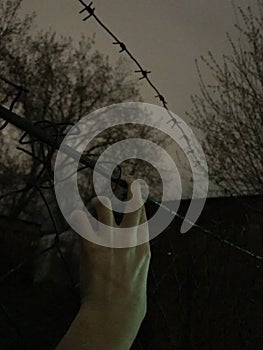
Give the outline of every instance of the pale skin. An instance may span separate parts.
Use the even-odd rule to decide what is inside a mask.
[[[81,238],[81,269],[80,273],[81,291],[81,307],[76,317],[65,335],[55,350],[71,350],[75,349],[82,350],[129,350],[145,317],[147,304],[146,293],[147,277],[151,254],[149,242],[129,248],[111,248],[98,245]],[[143,229],[138,230],[137,225],[147,221],[144,206],[130,213],[125,213],[120,225],[116,224],[112,211],[103,205],[98,198],[93,198],[92,205],[96,211],[99,221],[108,226],[107,233],[111,235],[114,241],[114,229],[118,227],[123,228],[131,227],[134,233],[133,238],[136,242],[138,235],[149,236],[147,224]],[[86,214],[79,211],[72,214],[79,231],[91,230],[94,234],[99,234],[103,227],[98,226],[98,231],[94,231]],[[143,205],[140,186],[136,185],[132,188],[135,201]],[[128,184],[128,199],[132,199],[131,185],[133,178],[129,176],[124,178]],[[106,199],[109,207],[110,200]]]

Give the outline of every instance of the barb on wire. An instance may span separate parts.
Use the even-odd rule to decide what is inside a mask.
[[[88,5],[82,0],[78,0],[84,8],[78,13],[82,14],[86,11],[90,14],[82,20],[87,20],[88,18],[93,17],[96,21],[114,40],[113,44],[115,45],[119,45],[121,50],[119,51],[120,53],[125,52],[136,65],[139,68],[135,72],[141,73],[142,76],[138,79],[140,80],[145,79],[155,92],[156,93],[155,98],[159,99],[163,106],[167,111],[170,118],[171,118],[169,122],[174,122],[173,126],[177,125],[177,121],[171,113],[168,108],[168,104],[166,100],[163,95],[159,91],[157,87],[153,83],[150,79],[148,75],[148,74],[152,72],[145,70],[140,63],[135,57],[128,49],[126,44],[117,37],[99,18],[95,13],[95,8],[92,8],[92,2]]]
[[[152,73],[150,72],[152,71],[148,71],[146,70],[141,69],[139,70],[135,70],[135,73],[141,73],[142,75],[143,76],[139,78],[139,80],[146,79],[148,78],[148,74]]]
[[[114,45],[119,45],[121,50],[120,49],[119,53],[123,53],[121,52],[126,51],[126,45],[122,42],[113,42]]]
[[[155,98],[159,98],[159,99],[162,103],[163,105],[167,107],[167,103],[164,96],[160,94],[159,94],[155,96]]]
[[[81,14],[86,11],[90,14],[87,17],[83,18],[83,21],[85,21],[90,18],[90,17],[94,15],[95,9],[96,8],[92,8],[92,6],[93,2],[90,2],[89,5],[86,5],[83,1],[79,0],[82,4],[84,7],[79,13]]]
[[[139,80],[145,80],[151,87],[155,93],[155,98],[158,98],[164,109],[166,110],[170,120],[167,121],[167,124],[172,123],[171,128],[177,127],[185,138],[187,145],[190,151],[192,148],[191,143],[180,124],[171,112],[168,107],[168,103],[165,97],[160,92],[156,86],[149,77],[149,74],[152,72],[143,68],[141,64],[132,53],[128,50],[127,45],[116,36],[100,19],[95,13],[95,8],[92,8],[92,2],[88,5],[82,0],[78,0],[84,8],[80,12],[81,14],[86,11],[90,14],[83,19],[86,20],[92,16],[100,26],[114,39],[113,44],[115,45],[119,45],[120,49],[119,53],[125,52],[128,56],[135,64],[139,68],[134,72],[142,74]]]
[[[39,127],[38,125],[34,125],[29,121],[23,118],[12,112],[0,105],[0,117],[26,132],[31,136],[37,137],[39,141],[43,142],[55,150],[58,150],[60,146],[59,142],[55,139],[46,134],[44,130]],[[153,198],[150,197],[146,198],[143,194],[143,197],[148,204],[153,204],[171,213],[175,217],[179,218],[181,220],[185,220],[189,223],[195,228],[199,231],[208,236],[219,241],[220,242],[237,250],[238,251],[256,259],[262,261],[263,257],[233,243],[210,230],[206,229],[201,226],[194,223],[184,217]],[[60,150],[72,158],[76,160],[80,159],[80,163],[94,170],[96,162],[91,159],[86,155],[80,155],[78,152],[67,146],[63,147]],[[100,165],[96,167],[97,172],[109,179],[116,184],[118,184],[123,188],[127,189],[127,182],[114,174],[109,174],[108,170]]]

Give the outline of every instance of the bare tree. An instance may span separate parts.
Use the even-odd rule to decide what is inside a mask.
[[[82,37],[77,46],[70,37],[57,37],[56,33],[50,30],[46,32],[42,30],[33,35],[31,30],[36,15],[32,14],[21,18],[19,12],[23,0],[5,1],[0,4],[0,67],[1,75],[13,82],[28,89],[28,93],[23,92],[15,106],[15,110],[24,117],[44,128],[46,132],[51,134],[55,132],[54,128],[59,123],[74,123],[84,116],[99,108],[116,103],[128,101],[141,101],[138,84],[131,76],[132,68],[124,58],[120,58],[115,65],[110,65],[108,57],[94,48],[95,38]],[[19,132],[8,126],[3,132],[4,137],[0,140],[2,151],[0,158],[1,167],[0,178],[2,185],[2,193],[5,194],[8,190],[24,188],[25,190],[6,197],[2,205],[5,212],[15,217],[24,212],[31,202],[36,209],[36,181],[39,186],[53,186],[53,179],[49,171],[43,171],[43,164],[40,160],[45,161],[45,170],[52,170],[54,159],[55,151],[35,142],[21,146],[33,156],[16,151],[14,145],[18,138]],[[87,150],[87,154],[95,160],[106,147],[119,140],[131,137],[139,137],[154,140],[158,139],[158,134],[153,128],[128,128],[124,126],[103,133],[103,137],[98,138],[91,148]],[[158,174],[149,164],[140,161],[135,164],[133,160],[122,165],[126,173],[132,173],[137,177],[141,177],[154,186],[159,180]],[[2,104],[9,105],[17,94],[17,89],[1,80],[0,87],[0,100]],[[11,177],[15,179],[13,186],[7,186],[6,180]],[[86,181],[86,193],[90,192],[90,181]],[[32,141],[31,137],[27,134],[26,141]],[[86,171],[83,179],[89,178]]]
[[[213,84],[209,85],[203,78],[198,61],[196,62],[200,80],[201,94],[192,97],[193,106],[189,116],[194,120],[193,124],[199,128],[205,133],[204,150],[208,159],[211,179],[223,191],[234,194],[255,194],[262,193],[262,188],[263,179],[262,175],[263,163],[262,150],[263,114],[263,4],[262,0],[255,0],[255,6],[244,8],[234,6],[237,14],[235,28],[237,32],[238,38],[234,40],[231,35],[227,34],[228,41],[231,47],[231,54],[223,54],[222,61],[216,60],[213,54],[209,52],[207,57],[201,57],[201,62],[205,64],[213,75]]]

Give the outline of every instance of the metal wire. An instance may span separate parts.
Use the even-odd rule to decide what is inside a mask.
[[[40,141],[45,143],[49,146],[58,151],[60,145],[57,139],[57,137],[53,138],[36,125],[34,125],[29,121],[8,110],[2,106],[0,106],[0,117],[24,131],[28,134],[36,138]],[[235,244],[215,233],[210,230],[204,228],[188,220],[183,216],[172,210],[163,204],[151,197],[149,197],[145,200],[150,204],[154,204],[169,212],[174,216],[179,218],[181,220],[187,220],[187,222],[204,234],[209,236],[217,240],[223,244],[227,245],[239,251],[240,252],[258,260],[262,261],[263,257],[252,252]],[[85,155],[80,156],[80,154],[76,151],[67,146],[60,150],[65,153],[69,156],[76,160],[80,159],[80,163],[81,163],[90,168],[94,169],[96,162]],[[98,172],[102,175],[108,178],[113,182],[127,189],[127,185],[126,181],[121,179],[113,174],[112,175],[108,173],[107,169],[101,166],[96,167]]]
[[[165,108],[170,119],[167,123],[172,123],[172,128],[175,126],[180,130],[189,148],[188,154],[193,152],[190,141],[188,137],[185,133],[178,120],[173,116],[168,107],[167,99],[165,97],[159,90],[157,87],[149,77],[149,75],[151,72],[144,68],[137,58],[135,57],[127,47],[127,45],[117,37],[101,19],[96,15],[94,6],[92,7],[93,2],[91,2],[87,5],[83,0],[78,0],[84,8],[78,13],[82,14],[86,11],[89,15],[83,18],[83,22],[93,17],[100,26],[100,27],[104,29],[114,41],[112,45],[118,45],[120,48],[119,54],[125,52],[131,60],[134,62],[138,69],[134,72],[142,75],[138,80],[145,80],[148,84],[154,91],[156,93],[155,98],[158,98],[164,108]],[[196,164],[200,164],[199,160],[195,159]]]

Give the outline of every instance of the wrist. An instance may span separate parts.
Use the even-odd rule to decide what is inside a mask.
[[[82,304],[77,317],[81,320],[81,327],[86,330],[89,337],[89,343],[91,345],[87,348],[92,350],[94,345],[94,349],[124,350],[129,350],[138,332],[138,327],[134,327],[134,324],[124,321],[129,319],[129,314],[118,306],[107,303],[102,303],[91,301]]]

